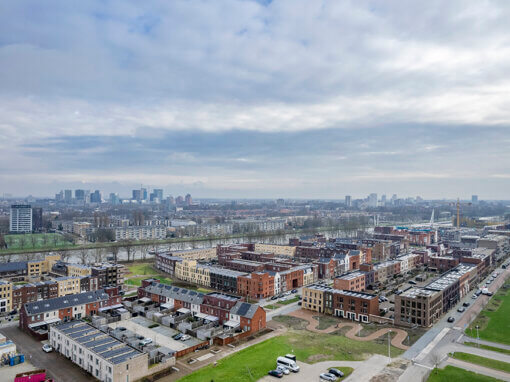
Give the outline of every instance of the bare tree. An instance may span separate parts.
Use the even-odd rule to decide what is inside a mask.
[[[11,247],[12,246],[14,241],[12,236],[7,236],[5,239],[6,242],[8,247]]]
[[[133,252],[133,245],[132,241],[128,240],[126,240],[123,242],[123,246],[126,251],[127,255],[127,260],[128,262],[132,261],[131,257]]]
[[[79,257],[81,261],[82,264],[88,264],[89,260],[89,250],[84,248],[81,248],[79,252]]]
[[[37,241],[35,235],[33,235],[33,234],[29,236],[29,239],[31,243],[32,247],[32,248],[36,248],[35,247]]]
[[[138,248],[140,248],[141,254],[141,258],[145,261],[149,250],[149,245],[147,244],[143,244]]]
[[[63,262],[67,262],[68,258],[69,260],[70,255],[69,251],[57,251],[57,254],[59,254],[61,259]]]
[[[25,235],[20,235],[18,242],[20,247],[23,248],[25,248],[26,243],[26,239]]]
[[[103,262],[104,253],[104,249],[100,247],[96,248],[95,247],[94,254],[94,259],[96,263],[100,263]]]
[[[116,262],[117,264],[117,258],[119,250],[119,246],[115,245],[111,247],[111,252],[113,256],[115,264]]]

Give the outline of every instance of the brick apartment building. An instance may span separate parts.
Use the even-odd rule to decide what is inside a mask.
[[[365,273],[360,271],[357,271],[338,276],[334,279],[334,283],[333,285],[335,289],[345,290],[362,292],[366,290],[366,286]]]
[[[266,272],[252,272],[254,273],[243,275],[238,277],[237,284],[237,293],[242,296],[246,296],[254,299],[258,299],[270,297],[275,294],[275,280],[274,276]]]

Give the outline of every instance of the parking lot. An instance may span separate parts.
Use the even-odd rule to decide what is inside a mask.
[[[146,338],[151,338],[153,342],[159,345],[175,351],[180,351],[199,344],[201,341],[193,337],[185,341],[175,340],[172,337],[180,332],[174,329],[161,325],[150,329],[149,326],[154,325],[154,321],[149,320],[143,317],[138,316],[131,318],[132,319],[115,322],[108,325],[112,328],[122,327],[138,335],[140,335]]]
[[[15,343],[19,352],[25,355],[25,358],[37,368],[46,369],[49,376],[53,378],[56,382],[65,382],[69,381],[78,382],[86,382],[91,381],[92,377],[83,370],[62,356],[55,352],[47,353],[43,352],[41,348],[43,344],[27,334],[23,332],[16,326],[0,328],[0,332]]]

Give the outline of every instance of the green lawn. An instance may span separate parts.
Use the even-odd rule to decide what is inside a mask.
[[[70,241],[65,240],[64,236],[56,233],[47,233],[45,234],[17,234],[5,235],[5,241],[8,247],[6,250],[35,249],[39,249],[59,247],[65,247],[73,245]]]
[[[136,263],[127,266],[129,273],[131,277],[128,276],[125,280],[125,284],[130,285],[137,286],[141,286],[141,281],[147,278],[153,277],[158,279],[164,284],[172,284],[173,280],[165,276],[165,274],[161,272],[154,267],[152,263]]]
[[[475,342],[464,342],[464,345],[474,347],[479,347],[483,349],[492,351],[499,352],[505,354],[510,355],[510,350],[505,349],[497,347],[481,344],[479,345]]]
[[[284,301],[278,301],[278,304],[285,305],[286,305],[296,302],[300,300],[299,297],[295,297],[288,300]]]
[[[191,374],[181,379],[182,382],[223,381],[236,382],[255,381],[266,375],[268,371],[276,367],[276,358],[280,355],[291,353],[295,354],[298,360],[310,363],[332,360],[349,360],[356,361],[365,359],[372,353],[387,354],[387,347],[376,343],[351,340],[343,336],[331,334],[321,334],[300,330],[296,331],[292,330],[282,335],[269,339],[240,351],[219,361],[217,366],[210,365]],[[402,354],[401,350],[392,347],[392,357]]]
[[[453,358],[468,362],[489,368],[499,370],[510,373],[510,363],[505,362],[493,359],[487,358],[472,354],[468,353],[460,352],[456,352],[453,354]]]
[[[326,329],[341,322],[340,320],[331,316],[327,316],[323,315],[325,316],[313,316],[313,318],[317,319],[319,322],[317,329],[322,330]]]
[[[491,377],[476,373],[452,366],[447,365],[444,369],[439,369],[437,368],[432,371],[427,381],[428,382],[452,382],[456,381],[469,382],[501,382],[500,380]]]
[[[137,263],[130,265],[127,267],[130,273],[134,275],[158,275],[162,273],[154,267],[153,264],[149,263]]]
[[[469,336],[476,338],[476,325],[480,326],[479,333],[480,338],[489,341],[510,345],[510,292],[510,282],[506,282],[494,296],[493,296],[488,304],[465,332]]]

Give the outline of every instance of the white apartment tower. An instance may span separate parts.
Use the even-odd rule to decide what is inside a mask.
[[[10,214],[10,226],[9,231],[15,233],[27,233],[32,232],[32,210],[31,205],[11,205]]]

